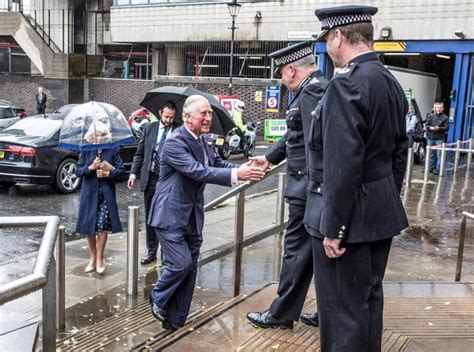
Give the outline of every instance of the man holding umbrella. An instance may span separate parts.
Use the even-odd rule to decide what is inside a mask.
[[[193,95],[185,100],[182,110],[184,125],[178,128],[164,143],[161,159],[160,181],[157,186],[153,199],[148,224],[154,227],[165,257],[165,266],[150,295],[151,310],[154,317],[163,323],[165,329],[174,330],[184,325],[190,308],[197,272],[197,262],[202,241],[202,233],[204,221],[204,199],[203,194],[206,183],[230,186],[241,180],[260,180],[265,174],[260,168],[244,164],[240,166],[222,161],[214,150],[211,139],[208,135],[211,127],[213,111],[207,99],[201,95]]]
[[[133,187],[136,179],[136,175],[140,174],[140,190],[144,193],[145,215],[148,219],[150,209],[151,201],[155,192],[155,188],[159,177],[160,156],[161,150],[165,140],[178,125],[175,123],[176,113],[176,107],[172,102],[168,101],[163,104],[159,110],[159,123],[149,123],[145,128],[143,132],[143,137],[139,144],[132,163],[130,176],[127,184],[130,191]],[[147,256],[141,259],[141,264],[146,265],[155,261],[158,248],[158,240],[153,228],[146,224],[146,242],[148,251]]]

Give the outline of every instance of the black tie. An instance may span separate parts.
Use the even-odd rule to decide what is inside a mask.
[[[162,135],[159,141],[156,145],[155,151],[155,155],[153,168],[153,172],[157,175],[159,175],[160,164],[161,160],[161,154],[164,143],[165,142],[168,131],[168,127],[165,127]]]

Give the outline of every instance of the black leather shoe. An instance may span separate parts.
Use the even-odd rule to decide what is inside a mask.
[[[166,321],[162,323],[162,327],[167,330],[174,331],[178,330],[178,327],[172,323],[168,321]]]
[[[319,325],[319,319],[318,314],[317,312],[312,314],[310,313],[305,313],[301,314],[300,319],[302,322],[308,325],[318,327]]]
[[[156,319],[163,323],[169,323],[167,317],[166,311],[165,310],[158,307],[153,301],[150,294],[149,300],[152,314],[155,318]]]
[[[262,312],[251,312],[247,313],[247,319],[254,325],[261,328],[270,328],[293,329],[293,320],[276,318],[271,315],[269,310]]]
[[[149,256],[142,258],[140,262],[142,266],[143,265],[147,265],[155,261],[156,260],[156,256],[147,255]]]

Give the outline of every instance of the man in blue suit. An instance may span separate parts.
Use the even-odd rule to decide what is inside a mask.
[[[212,121],[212,109],[207,99],[199,95],[192,95],[183,104],[183,115],[184,125],[174,131],[164,144],[161,156],[160,177],[152,202],[150,215],[148,221],[149,225],[154,227],[164,255],[165,267],[153,289],[150,296],[151,311],[155,318],[162,322],[165,329],[174,330],[184,325],[190,308],[197,272],[197,262],[202,241],[202,232],[204,221],[204,202],[203,191],[207,183],[231,186],[241,180],[260,180],[265,174],[260,168],[246,164],[240,166],[225,162],[215,153],[211,140],[208,136]]]

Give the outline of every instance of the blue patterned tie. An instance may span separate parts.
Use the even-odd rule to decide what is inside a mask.
[[[165,142],[168,131],[168,127],[165,127],[162,135],[159,141],[156,145],[155,151],[155,155],[153,168],[153,172],[157,175],[159,175],[160,166],[161,158],[161,154],[164,143]]]
[[[204,163],[207,167],[209,164],[208,157],[206,152],[205,150],[204,143],[202,139],[203,138],[199,138],[196,140],[198,144],[202,151],[204,158]]]

